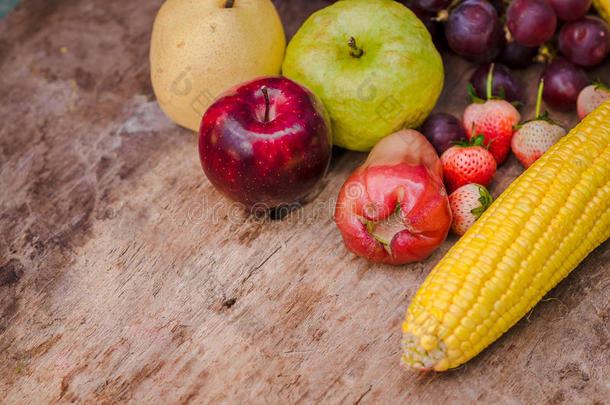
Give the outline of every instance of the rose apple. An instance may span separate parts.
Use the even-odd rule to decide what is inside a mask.
[[[419,126],[435,105],[443,86],[443,63],[424,24],[406,6],[391,0],[350,0],[340,1],[313,14],[299,30],[288,45],[282,69],[284,75],[305,84],[323,101],[329,113],[333,127],[333,138],[336,145],[354,150],[368,151],[382,138],[402,128]]]
[[[401,264],[424,259],[445,240],[451,225],[451,213],[447,194],[444,187],[442,165],[434,148],[419,131],[403,130],[383,139],[375,146],[364,163],[347,180],[340,191],[335,212],[335,220],[348,250],[370,261],[391,264]]]
[[[324,107],[314,94],[302,85],[283,77],[263,77],[248,82],[229,91],[212,104],[203,116],[200,129],[199,152],[203,170],[213,185],[228,197],[249,207],[270,208],[295,201],[305,196],[324,176],[330,161],[332,140],[330,126]]]

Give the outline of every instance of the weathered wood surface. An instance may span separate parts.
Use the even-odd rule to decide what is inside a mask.
[[[218,195],[204,177],[198,161],[195,135],[170,123],[160,111],[151,90],[147,58],[151,23],[162,0],[26,0],[0,24],[0,209],[0,403],[239,403],[359,403],[607,403],[610,396],[610,314],[608,292],[610,285],[609,242],[598,248],[525,319],[465,367],[441,375],[421,377],[400,367],[400,325],[409,300],[430,269],[457,239],[453,236],[425,262],[397,268],[370,264],[346,252],[330,216],[340,184],[366,155],[355,153],[338,153],[317,197],[278,221],[248,215]],[[448,79],[438,109],[458,114],[465,107],[464,84],[473,66],[447,55]],[[304,18],[324,1],[276,1],[291,36]],[[522,170],[513,156],[494,179],[492,191],[497,196]],[[529,118],[539,66],[521,74],[528,87],[530,106],[522,110]],[[610,80],[609,62],[592,74]],[[575,113],[559,116],[573,125]]]

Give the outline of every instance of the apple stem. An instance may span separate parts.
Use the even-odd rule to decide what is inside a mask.
[[[235,0],[227,0],[225,4],[224,8],[232,8],[234,6]]]
[[[264,122],[269,122],[270,118],[270,102],[268,92],[268,90],[266,86],[262,86],[261,90],[264,96],[265,102],[265,111]]]
[[[352,57],[359,58],[363,55],[363,50],[356,45],[355,37],[351,37],[349,41],[348,40],[348,45],[351,49],[350,54]]]

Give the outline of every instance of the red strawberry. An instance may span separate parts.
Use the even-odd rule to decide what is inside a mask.
[[[595,83],[597,84],[590,85],[584,88],[579,94],[577,102],[577,108],[579,119],[581,120],[605,101],[610,99],[610,89],[601,83]]]
[[[471,139],[473,134],[483,134],[485,137],[485,144],[495,159],[498,165],[502,164],[508,155],[510,148],[510,143],[513,133],[513,127],[519,123],[520,119],[520,114],[513,105],[504,100],[493,99],[480,103],[473,103],[466,108],[463,115],[463,121],[467,131],[468,138]]]
[[[475,183],[471,183],[460,187],[449,196],[449,202],[453,217],[451,228],[457,235],[463,235],[474,223],[480,216],[491,204],[493,200],[487,189],[483,186]]]
[[[469,84],[468,89],[473,102],[465,110],[463,114],[463,121],[469,139],[479,134],[483,134],[485,137],[484,145],[488,147],[498,165],[502,164],[506,158],[510,150],[510,142],[514,131],[513,127],[519,123],[520,119],[520,114],[514,106],[501,97],[492,97],[492,89],[494,65],[492,64],[488,75],[486,93],[487,100],[483,100],[477,97],[473,87]]]
[[[493,156],[482,144],[484,140],[484,136],[480,134],[469,142],[460,142],[443,153],[440,159],[443,165],[444,179],[449,192],[469,183],[477,183],[486,186],[490,183],[495,173],[497,165]]]
[[[540,114],[542,93],[545,83],[541,80],[539,87],[536,108],[536,118],[517,126],[517,130],[513,136],[511,143],[511,148],[520,162],[527,168],[529,167],[567,133],[566,129],[553,121],[548,117],[548,113]]]

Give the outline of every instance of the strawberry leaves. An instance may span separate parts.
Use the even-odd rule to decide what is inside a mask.
[[[463,148],[480,146],[486,149],[489,149],[489,145],[493,140],[487,145],[484,144],[485,138],[484,134],[479,134],[469,139],[463,139],[459,141],[454,142],[450,143],[454,146]],[[473,123],[472,133],[476,132],[475,131],[475,124]]]
[[[595,86],[595,90],[601,90],[605,91],[610,92],[610,88],[603,83],[598,79],[598,80],[593,83]]]
[[[477,184],[477,187],[479,192],[479,196],[478,200],[482,206],[474,208],[470,211],[477,219],[481,216],[483,212],[485,212],[493,202],[493,199],[490,194],[486,188]]]
[[[485,103],[485,100],[484,100],[477,95],[476,91],[473,86],[470,82],[467,84],[468,100],[471,103],[477,104],[481,104]]]
[[[487,100],[505,100],[504,87],[500,87],[500,93],[497,97],[493,95],[494,73],[495,64],[492,63],[489,70],[486,83],[485,92],[485,99],[479,97],[472,83],[470,81],[467,85],[467,90],[469,98],[470,103],[480,104],[484,104]]]
[[[481,80],[480,75],[484,73],[480,72],[484,67],[484,64],[476,71],[467,84],[467,101],[471,104],[483,104],[487,101],[496,100],[507,100],[507,93],[513,100],[509,103],[516,108],[526,104],[520,100],[515,100],[516,92],[512,87],[514,83],[506,68],[501,65],[502,69],[499,70],[500,74],[498,77],[495,73],[496,67],[493,62],[489,67],[489,70],[485,73],[486,77],[484,83]],[[475,82],[477,87],[475,89]]]

